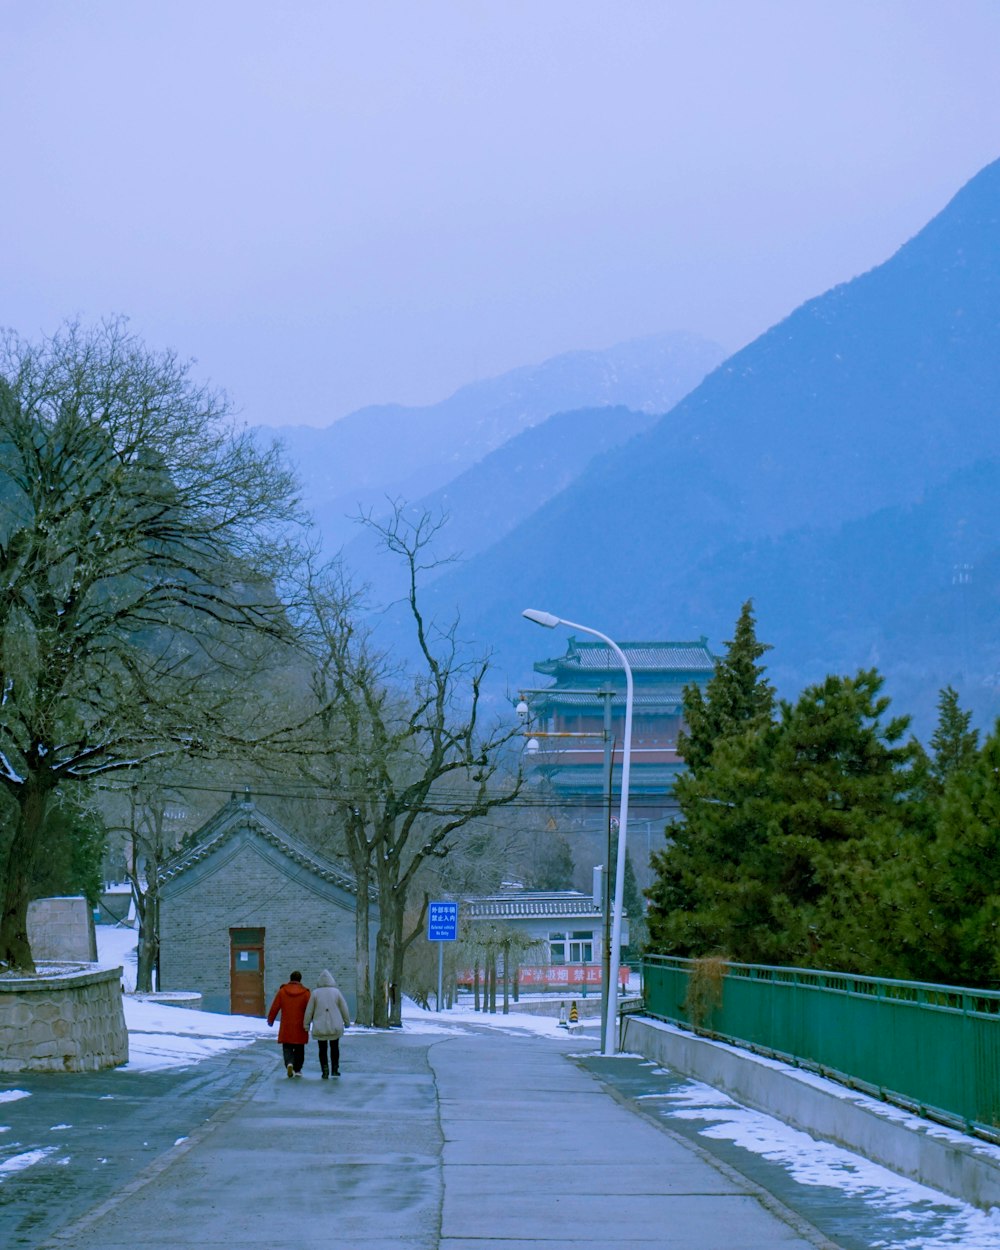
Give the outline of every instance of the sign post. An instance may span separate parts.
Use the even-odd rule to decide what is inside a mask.
[[[429,941],[436,941],[438,945],[438,975],[436,1008],[439,1013],[442,1009],[443,987],[443,951],[445,941],[457,941],[458,917],[458,903],[449,901],[431,901],[428,906],[428,927],[427,936]]]

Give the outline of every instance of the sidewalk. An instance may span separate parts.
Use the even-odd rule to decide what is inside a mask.
[[[476,1032],[439,1037],[395,1033],[345,1038],[341,1080],[320,1081],[314,1066],[302,1080],[287,1080],[278,1064],[250,1093],[152,1169],[152,1177],[45,1245],[70,1250],[120,1250],[142,1248],[328,1250],[331,1245],[365,1250],[567,1250],[590,1246],[627,1250],[669,1246],[673,1250],[805,1250],[830,1243],[791,1227],[754,1190],[617,1102],[598,1081],[567,1057],[580,1040],[558,1041]]]

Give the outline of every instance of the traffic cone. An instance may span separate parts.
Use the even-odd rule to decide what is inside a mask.
[[[570,1026],[577,1024],[579,1020],[579,1016],[576,1002],[574,1001],[570,1005],[569,1020]]]

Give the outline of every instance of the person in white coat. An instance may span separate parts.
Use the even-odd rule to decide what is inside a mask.
[[[328,1079],[329,1075],[339,1076],[340,1039],[350,1022],[348,1005],[329,970],[324,970],[320,975],[307,1005],[304,1023],[307,1028],[311,1026],[312,1036],[318,1043],[322,1079]]]

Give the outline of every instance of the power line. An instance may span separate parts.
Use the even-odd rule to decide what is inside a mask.
[[[282,788],[263,788],[259,785],[251,787],[251,797],[318,802],[360,803],[371,796],[366,792],[344,789],[334,789],[302,782],[302,788],[295,788],[295,782]],[[491,809],[495,812],[504,808],[518,808],[538,810],[553,809],[579,809],[586,806],[600,807],[606,802],[606,797],[589,792],[579,791],[556,797],[521,795],[496,805]],[[225,795],[240,791],[239,786],[171,782],[169,788],[173,790]],[[462,791],[433,791],[427,801],[429,805],[447,805],[458,806],[465,802],[471,807],[477,803]],[[672,799],[670,794],[645,795],[630,794],[629,808],[659,809]]]

